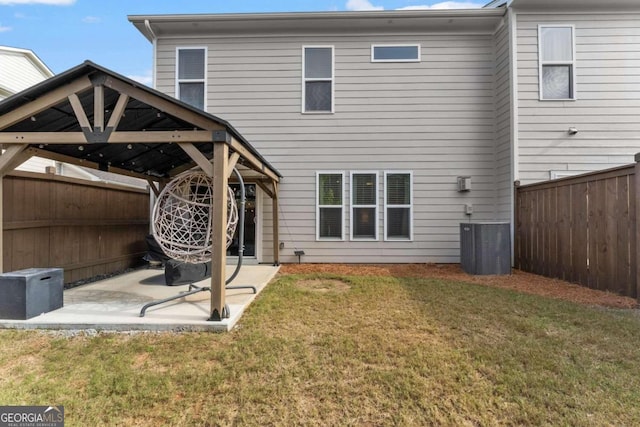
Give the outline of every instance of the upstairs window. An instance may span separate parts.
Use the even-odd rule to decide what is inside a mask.
[[[344,172],[317,172],[317,201],[316,224],[316,236],[318,240],[344,240],[344,226],[343,222],[344,200],[343,192]]]
[[[417,45],[372,45],[371,50],[371,62],[420,62],[420,45],[416,44]]]
[[[200,109],[205,110],[206,78],[206,47],[199,48],[177,48],[176,94],[178,99]]]
[[[329,113],[333,112],[334,71],[334,55],[333,46],[309,46],[303,48],[303,100],[302,109],[303,113]]]
[[[412,176],[411,172],[391,172],[387,171],[385,174],[385,240],[412,240],[413,233],[412,226],[413,215],[412,196]]]
[[[378,240],[378,176],[377,172],[351,172],[351,208],[352,212],[351,219],[351,240]]]
[[[567,25],[540,25],[538,29],[539,49],[539,84],[541,100],[575,100],[575,42],[574,27]]]

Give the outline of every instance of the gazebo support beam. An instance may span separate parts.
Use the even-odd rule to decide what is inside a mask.
[[[71,105],[77,120],[83,132],[87,132],[91,133],[93,130],[88,119],[85,111],[79,98],[75,93],[68,96],[68,99]]]
[[[6,151],[0,157],[0,177],[2,177],[13,170],[14,168],[18,166],[17,161],[18,162],[24,158],[24,153],[27,146],[19,144],[14,144],[5,146]]]
[[[269,197],[273,199],[274,198],[274,194],[273,192],[264,182],[260,181],[256,181],[256,183]]]
[[[210,160],[191,143],[179,143],[180,148],[201,168],[208,176],[214,176],[214,168]]]
[[[95,132],[102,132],[104,129],[104,112],[105,107],[104,102],[104,86],[100,85],[94,86],[94,128]]]
[[[3,199],[3,177],[4,176],[0,175],[0,273],[4,273],[3,265],[4,255],[4,237],[3,239],[4,232]]]
[[[153,179],[149,177],[147,177],[147,181],[150,188],[156,197],[159,197],[160,195],[160,189],[156,186],[156,182]]]
[[[268,185],[268,184],[262,181],[256,181],[256,183],[272,200],[272,219],[273,241],[273,262],[275,266],[279,265],[279,249],[280,251],[279,243],[279,201],[278,196],[279,186],[278,182],[272,180],[271,182],[272,190]]]
[[[3,202],[3,177],[10,172],[23,161],[30,157],[29,155],[25,155],[25,150],[26,146],[22,145],[10,145],[5,147],[6,151],[2,154],[0,154],[0,273],[4,272],[3,268],[4,250],[4,241],[3,237],[4,233]]]
[[[279,209],[278,184],[276,181],[272,181],[273,188],[272,207],[272,220],[273,242],[273,262],[275,266],[279,266]]]
[[[0,117],[0,130],[4,129],[31,116],[33,116],[54,105],[59,103],[61,99],[67,98],[69,95],[81,92],[92,87],[92,84],[88,77],[84,76],[73,81],[68,84],[53,90],[44,95],[5,114]]]
[[[275,181],[279,181],[279,176],[274,172],[257,156],[243,144],[239,141],[230,133],[225,130],[221,131],[213,131],[213,138],[215,142],[225,142],[234,152],[239,154],[245,161],[243,164],[249,168],[254,170],[262,174]]]
[[[186,130],[182,131],[121,131],[109,133],[108,138],[104,132],[104,140],[98,140],[90,141],[95,143],[100,142],[118,144],[141,143],[196,143],[211,142],[211,133],[207,131],[197,130]],[[84,132],[0,132],[0,144],[81,144],[89,142]],[[87,119],[86,124],[90,126]]]
[[[106,168],[102,165],[96,162],[80,159],[74,157],[52,152],[46,150],[34,148],[29,148],[26,150],[30,156],[35,156],[45,158],[56,161],[72,164],[78,166],[109,172],[141,179],[146,180],[150,177],[144,174],[133,172],[128,170],[110,166],[106,166]],[[160,181],[165,181],[164,178],[153,177],[153,179]]]
[[[212,209],[211,222],[212,245],[211,274],[211,293],[210,316],[209,321],[220,321],[230,315],[226,306],[226,235],[227,213],[227,195],[228,175],[227,171],[229,147],[225,143],[213,142],[213,196],[214,200]]]
[[[125,94],[120,94],[112,113],[109,119],[106,130],[112,132],[116,130],[120,121],[124,114],[127,105],[129,100],[129,96]]]
[[[229,157],[228,164],[228,172],[229,176],[231,175],[240,157],[240,156],[237,152],[233,152]]]
[[[220,125],[214,125],[210,120],[203,117],[199,114],[171,100],[162,98],[150,93],[146,90],[131,85],[121,80],[108,76],[102,84],[118,92],[125,94],[137,100],[168,114],[182,119],[191,123],[195,126],[212,131],[225,128]]]

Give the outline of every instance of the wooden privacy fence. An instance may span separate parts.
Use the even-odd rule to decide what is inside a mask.
[[[609,291],[638,299],[638,230],[636,222],[640,208],[636,190],[640,188],[637,181],[640,176],[639,168],[637,164],[604,171],[524,186],[516,186],[515,209],[515,267],[525,271],[577,283],[590,288]],[[636,154],[636,161],[640,160]]]
[[[50,175],[20,172],[15,172],[3,178],[4,219],[3,270],[10,271],[34,267],[60,267],[64,269],[65,283],[119,271],[140,264],[146,249],[145,237],[149,229],[149,196],[146,190]]]

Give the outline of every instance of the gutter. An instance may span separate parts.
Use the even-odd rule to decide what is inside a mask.
[[[255,13],[205,14],[174,14],[152,15],[129,15],[128,20],[133,23],[141,23],[145,21],[162,22],[189,22],[200,21],[217,22],[258,21],[285,20],[298,21],[302,19],[330,19],[347,20],[368,18],[373,19],[430,18],[450,18],[502,16],[504,11],[491,8],[480,8],[476,9],[438,9],[402,11],[371,11],[307,12],[289,12]]]

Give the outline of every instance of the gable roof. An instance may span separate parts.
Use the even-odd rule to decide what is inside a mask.
[[[79,65],[12,96],[0,102],[0,144],[27,144],[31,154],[63,161],[70,161],[98,169],[140,177],[168,178],[195,164],[182,147],[186,144],[194,145],[208,160],[212,158],[214,138],[223,138],[232,151],[239,153],[247,167],[277,180],[280,175],[236,129],[224,120],[141,84],[89,61]],[[102,126],[91,127],[91,123],[102,122]],[[105,116],[99,119],[96,114]]]

